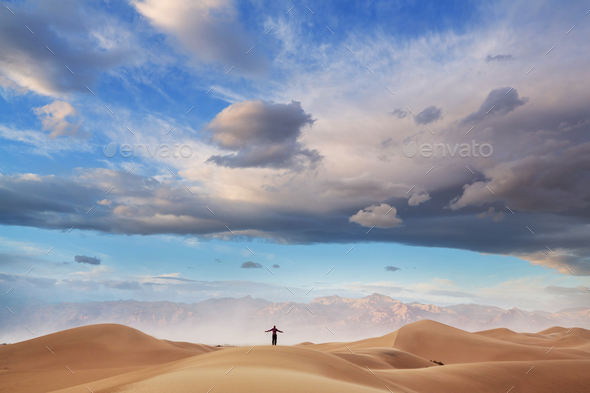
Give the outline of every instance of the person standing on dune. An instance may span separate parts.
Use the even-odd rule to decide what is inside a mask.
[[[272,330],[272,345],[277,345],[277,332],[282,333],[284,332],[276,328],[276,325],[274,325],[273,328],[270,329],[264,332],[271,332]]]

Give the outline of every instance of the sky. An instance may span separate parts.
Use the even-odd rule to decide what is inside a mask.
[[[400,300],[444,305],[470,303],[551,311],[588,306],[590,265],[590,80],[589,5],[580,1],[489,1],[358,1],[304,3],[280,1],[181,0],[69,1],[56,5],[43,1],[1,2],[0,25],[0,290],[19,302],[78,302],[125,299],[194,302],[213,297],[258,297],[273,301],[308,301],[318,296],[360,297],[379,292]]]

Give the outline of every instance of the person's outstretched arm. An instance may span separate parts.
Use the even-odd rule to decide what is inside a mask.
[[[282,333],[284,332],[277,329],[278,332]]]
[[[272,329],[268,330],[264,332],[270,332]]]

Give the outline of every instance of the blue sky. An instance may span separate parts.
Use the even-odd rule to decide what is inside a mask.
[[[439,304],[474,303],[547,310],[586,306],[590,255],[587,244],[590,188],[588,90],[588,18],[584,4],[548,2],[343,2],[314,4],[224,0],[205,2],[139,0],[122,3],[71,1],[59,8],[37,1],[4,2],[0,16],[0,152],[0,291],[16,286],[11,296],[55,302],[122,299],[196,301],[212,297],[250,295],[276,301],[334,295],[358,297],[377,292],[402,300]],[[409,143],[454,145],[484,143],[494,146],[492,157],[405,157],[403,148]],[[121,157],[123,144],[149,146],[154,156]],[[189,145],[191,157],[161,157],[163,145]],[[103,149],[112,141],[118,148],[114,157],[106,157]],[[261,264],[259,268],[241,268],[246,261]]]

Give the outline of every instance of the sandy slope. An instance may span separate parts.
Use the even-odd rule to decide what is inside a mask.
[[[491,338],[484,335],[471,333],[432,321],[425,320],[404,326],[398,330],[394,347],[407,352],[429,359],[441,361],[446,364],[494,361],[512,361],[539,360],[543,359],[548,348],[556,344],[562,337],[551,340],[544,343],[551,345],[536,346],[510,342],[508,338],[510,332],[507,328],[505,333],[506,339]],[[551,359],[589,359],[589,353],[574,347],[562,348],[557,346],[552,351]]]
[[[215,350],[215,348],[197,344],[172,343],[156,339],[137,330],[122,325],[100,324],[71,329],[15,344],[0,347],[0,371],[0,392],[33,391],[44,392],[66,387],[76,383],[81,383],[124,373],[148,366],[161,364]],[[70,368],[74,374],[69,371],[66,366]]]
[[[431,321],[419,321],[384,336],[355,342],[317,344],[303,343],[297,346],[265,346],[225,348],[221,350],[203,345],[159,340],[127,327],[119,325],[97,325],[69,330],[0,348],[0,381],[0,392],[88,392],[86,386],[94,392],[209,392],[288,392],[407,392],[506,392],[514,385],[512,392],[590,392],[590,378],[587,372],[590,366],[590,332],[583,329],[554,328],[534,334],[517,333],[506,329],[496,329],[475,333],[470,333]],[[431,359],[445,362],[444,367],[433,363]],[[75,375],[69,372],[64,365],[70,366]],[[45,346],[55,351],[53,356]]]

